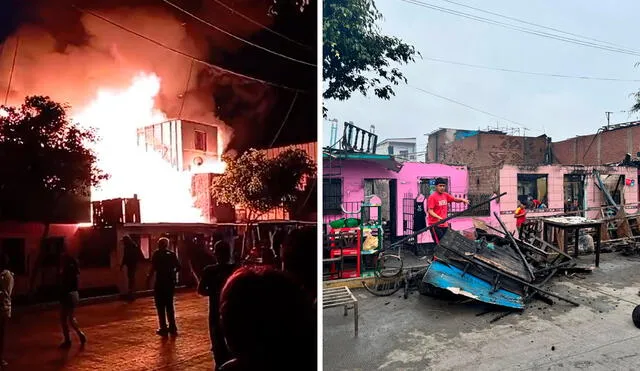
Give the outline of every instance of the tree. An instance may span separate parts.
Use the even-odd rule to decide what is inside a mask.
[[[235,159],[225,156],[224,161],[228,164],[225,173],[215,179],[212,186],[213,195],[221,202],[238,206],[248,211],[246,219],[250,223],[255,222],[259,217],[279,206],[289,210],[303,197],[305,192],[302,188],[302,184],[305,179],[314,177],[316,172],[316,166],[304,151],[297,149],[287,149],[274,158],[268,159],[264,153],[254,149],[251,149]]]
[[[248,224],[248,228],[264,214],[278,207],[283,207],[289,211],[293,210],[305,196],[304,181],[315,180],[316,166],[304,151],[297,149],[287,149],[274,158],[270,159],[262,152],[251,149],[235,159],[226,156],[222,159],[228,164],[225,173],[215,179],[212,185],[212,192],[218,201],[244,208],[247,212],[246,220]],[[245,241],[243,237],[243,249]]]
[[[88,196],[92,186],[96,186],[109,176],[96,166],[96,156],[89,146],[97,140],[94,129],[86,129],[70,122],[67,112],[68,106],[52,101],[49,97],[39,96],[26,97],[23,104],[18,107],[0,106],[0,185],[0,220],[32,221],[43,222],[45,226],[41,243],[44,244],[51,224],[57,216],[63,199],[69,200],[75,196]]]
[[[355,90],[366,96],[369,89],[374,89],[375,95],[383,99],[388,99],[395,94],[391,86],[408,81],[399,69],[391,66],[392,62],[406,64],[414,61],[415,56],[420,54],[415,49],[398,38],[381,34],[376,22],[382,19],[382,15],[377,9],[373,0],[324,0],[323,5],[323,80],[327,84],[323,94],[324,99],[347,100]]]
[[[636,102],[631,108],[631,112],[635,113],[640,112],[640,91],[631,94],[634,98]]]

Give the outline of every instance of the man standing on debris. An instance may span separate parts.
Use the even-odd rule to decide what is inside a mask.
[[[177,272],[180,270],[180,264],[175,253],[168,249],[170,243],[168,238],[163,237],[158,240],[158,250],[153,254],[151,270],[147,278],[147,285],[155,273],[154,298],[159,320],[159,329],[155,332],[161,336],[165,336],[170,333],[175,336],[177,335],[177,328],[175,319],[174,300],[176,277]]]
[[[524,204],[520,201],[518,201],[518,206],[515,211],[514,216],[516,219],[516,226],[518,230],[518,237],[521,241],[523,238],[523,232],[524,226],[526,219],[526,208]]]
[[[469,205],[469,200],[461,198],[456,198],[445,192],[446,188],[446,180],[443,178],[436,178],[436,192],[430,195],[427,201],[427,205],[428,215],[427,224],[431,226],[430,231],[433,239],[435,243],[439,243],[440,239],[444,236],[448,227],[448,223],[442,223],[438,225],[433,225],[448,217],[448,204],[452,202],[460,202]]]

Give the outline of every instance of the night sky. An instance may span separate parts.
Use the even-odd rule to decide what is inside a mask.
[[[309,92],[298,96],[285,126],[280,131],[274,146],[313,141],[317,140],[317,125],[316,68],[287,60],[236,40],[206,26],[159,0],[59,0],[52,6],[48,0],[2,0],[2,11],[0,15],[0,42],[4,41],[22,24],[31,24],[43,28],[55,37],[57,51],[64,54],[66,46],[84,46],[90,38],[80,21],[81,14],[72,8],[71,4],[97,12],[123,7],[156,7],[169,10],[185,23],[188,32],[206,40],[210,52],[208,62],[242,74]],[[245,39],[288,56],[316,64],[317,9],[315,0],[301,13],[296,12],[294,7],[281,7],[277,16],[268,16],[271,0],[219,0],[252,19],[302,44],[309,46],[311,50],[298,46],[254,25],[232,13],[212,0],[174,0],[176,4],[233,34],[245,32],[249,26],[255,28]],[[228,148],[242,150],[251,147],[266,148],[274,140],[289,109],[295,93],[279,88],[269,88],[266,92],[262,83],[249,84],[241,79],[222,79],[215,83],[212,91],[220,118],[234,129],[234,138]],[[275,101],[265,113],[259,113],[255,110],[265,95],[276,97]],[[250,85],[245,90],[251,92],[251,84],[255,86],[256,94],[237,95],[230,84]]]

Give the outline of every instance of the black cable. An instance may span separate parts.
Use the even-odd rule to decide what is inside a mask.
[[[625,49],[630,50],[621,45],[589,37],[588,37],[551,27],[542,25],[513,17],[489,11],[449,0],[440,0],[442,1],[484,13],[496,16],[502,18],[511,20],[525,24],[531,25],[536,27],[553,31],[564,34],[581,38],[587,40],[589,40],[618,47]]]
[[[427,94],[437,97],[441,99],[446,100],[452,103],[457,104],[475,111],[503,120],[510,122],[528,130],[524,125],[516,121],[490,113],[481,109],[476,108],[466,104],[444,96],[425,90],[425,89],[408,84],[408,86],[412,88]]]
[[[426,60],[450,64],[482,69],[515,73],[526,74],[530,75],[543,76],[562,78],[567,78],[589,80],[611,81],[624,82],[640,82],[640,79],[629,79],[609,78],[586,76],[569,75],[534,72],[510,69],[497,67],[493,67],[471,64],[435,58],[424,57],[422,58]]]
[[[624,54],[636,56],[640,56],[640,52],[619,48],[609,47],[602,45],[576,39],[561,36],[517,26],[502,22],[446,8],[430,4],[417,0],[399,0],[403,2],[438,11],[489,24],[525,33],[578,45]]]
[[[278,32],[260,23],[245,15],[233,8],[227,5],[219,0],[211,0],[224,7],[234,14],[244,19],[253,24],[258,26],[267,31],[299,46],[308,50],[315,51],[315,49],[309,46],[290,38],[285,35]]]
[[[288,60],[316,68],[316,64],[300,60],[277,52],[257,44],[251,42],[238,36],[231,33],[209,22],[182,8],[168,0],[162,0],[162,1],[187,15],[204,24],[220,32],[237,40],[259,49]]]

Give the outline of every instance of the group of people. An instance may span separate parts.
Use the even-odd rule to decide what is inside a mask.
[[[218,241],[213,248],[215,263],[205,267],[199,280],[197,292],[209,298],[209,330],[214,361],[216,369],[225,371],[293,369],[309,369],[315,367],[316,357],[316,317],[315,313],[316,287],[316,236],[314,227],[293,230],[283,242],[281,270],[274,267],[240,267],[232,263],[230,245],[224,241]],[[178,332],[175,315],[174,297],[177,274],[181,268],[176,254],[168,248],[170,244],[168,238],[159,238],[157,249],[151,258],[151,268],[147,281],[155,277],[154,298],[160,328],[155,332],[161,336],[176,336]],[[126,244],[135,246],[134,242],[128,237]],[[282,356],[282,350],[289,352],[286,356]],[[130,291],[133,284],[130,279]]]
[[[87,342],[87,338],[83,331],[80,329],[75,316],[75,309],[79,302],[78,284],[79,274],[80,273],[77,261],[64,250],[60,257],[58,273],[58,293],[60,305],[60,324],[62,329],[63,341],[60,345],[60,348],[66,349],[70,348],[72,344],[70,332],[70,326],[76,334],[81,345],[83,345]],[[9,269],[6,255],[0,255],[0,368],[6,367],[7,363],[4,358],[5,331],[7,323],[12,314],[12,296],[14,284],[14,274]]]
[[[240,267],[232,264],[230,244],[219,240],[214,247],[215,263],[205,268],[198,284],[198,294],[209,297],[209,329],[214,360],[216,369],[225,371],[295,369],[310,369],[316,367],[316,235],[314,227],[293,230],[284,241],[281,255],[282,267]],[[155,277],[153,290],[159,325],[156,333],[161,336],[178,336],[174,304],[174,298],[178,272],[182,269],[177,256],[170,248],[170,240],[162,236],[157,243],[157,249],[151,257],[151,268],[147,278],[147,284]],[[60,321],[63,337],[61,348],[67,349],[72,346],[71,328],[75,333],[81,346],[87,342],[87,336],[80,328],[75,316],[75,309],[79,303],[78,284],[80,272],[78,262],[64,250],[61,257],[59,267]],[[5,327],[11,315],[11,298],[15,276],[7,269],[5,260],[0,259],[0,368],[6,366],[3,356]],[[121,268],[127,267],[128,297],[133,300],[136,271],[142,255],[139,247],[128,235],[123,240],[125,251]]]
[[[428,198],[426,208],[428,213],[427,222],[434,243],[439,243],[440,239],[444,236],[449,226],[446,220],[448,217],[448,204],[452,202],[459,202],[469,205],[469,200],[455,197],[446,192],[446,180],[442,178],[436,178],[436,192],[432,193]],[[516,225],[518,232],[518,236],[521,240],[524,236],[524,228],[526,220],[527,210],[527,206],[520,200],[518,200],[518,206],[513,214],[516,221]]]

